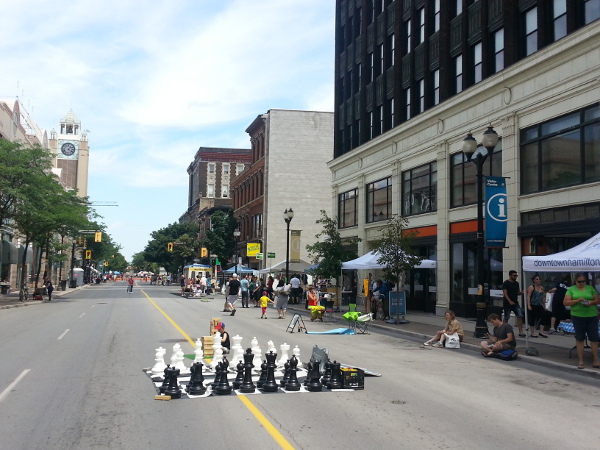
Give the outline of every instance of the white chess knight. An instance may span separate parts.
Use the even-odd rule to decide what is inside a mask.
[[[232,337],[233,343],[231,350],[231,360],[228,366],[232,369],[235,369],[239,361],[242,360],[243,362],[243,356],[244,350],[241,344],[243,338],[237,334],[236,336]]]
[[[279,367],[283,367],[284,365],[290,358],[288,354],[290,347],[290,345],[286,343],[280,345],[281,355],[280,359],[278,360],[277,365]]]
[[[276,354],[277,353],[275,345],[273,341],[271,340],[270,339],[267,343],[267,353],[272,351],[272,352]]]
[[[297,368],[301,368],[303,365],[300,359],[300,350],[298,346],[296,345],[292,351],[293,355],[295,356],[298,361],[297,366]]]
[[[160,347],[156,349],[155,360],[155,365],[151,368],[152,375],[164,375],[164,371],[166,367],[165,361],[164,360],[164,356],[166,353],[166,349]]]
[[[177,343],[172,347],[173,352],[170,359],[171,363],[171,367],[175,367],[175,366],[177,362],[177,354],[181,347],[179,343]]]
[[[180,370],[181,375],[190,373],[190,371],[188,367],[183,362],[185,358],[183,350],[180,348],[177,352],[177,358],[175,366],[175,368]]]

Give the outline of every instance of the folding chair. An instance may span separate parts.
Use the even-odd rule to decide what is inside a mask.
[[[370,334],[368,330],[368,326],[371,320],[372,321],[373,320],[372,313],[367,313],[369,314],[364,314],[358,317],[355,323],[355,324],[354,328],[356,333],[363,334]]]
[[[349,306],[349,312],[356,312],[356,305],[357,307],[356,303],[350,303]]]

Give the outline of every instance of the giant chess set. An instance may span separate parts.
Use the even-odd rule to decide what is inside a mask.
[[[213,359],[204,357],[201,340],[197,339],[193,363],[188,368],[184,362],[186,358],[179,343],[174,345],[169,365],[165,364],[164,357],[167,350],[161,347],[156,349],[155,364],[152,368],[145,371],[152,380],[158,393],[155,399],[204,398],[216,395],[245,395],[269,393],[297,393],[339,391],[352,391],[364,388],[364,373],[359,369],[348,368],[335,361],[330,361],[325,352],[320,355],[314,353],[305,368],[300,359],[300,349],[296,346],[289,357],[291,345],[285,343],[280,346],[279,359],[273,342],[269,341],[264,361],[256,338],[252,339],[251,347],[244,350],[241,344],[242,336],[232,336],[231,361],[223,354],[219,332],[214,335],[214,343],[212,347]]]

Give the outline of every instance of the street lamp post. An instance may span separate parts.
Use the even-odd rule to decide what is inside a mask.
[[[284,221],[286,222],[287,228],[286,252],[286,277],[285,282],[287,283],[289,279],[289,251],[290,229],[290,224],[294,216],[294,213],[291,207],[285,210],[283,214]]]
[[[477,260],[478,303],[476,303],[477,311],[477,320],[475,330],[475,337],[479,338],[484,337],[488,332],[487,322],[485,317],[487,305],[484,289],[485,282],[484,277],[484,247],[483,206],[483,166],[488,157],[492,155],[493,151],[497,144],[499,139],[498,135],[491,126],[483,133],[482,143],[483,147],[487,150],[485,154],[481,151],[476,152],[478,145],[470,132],[463,141],[462,150],[466,156],[467,160],[475,164],[477,172]]]
[[[241,233],[239,229],[235,229],[233,233],[235,239],[236,245],[235,243],[236,249],[235,269],[235,272],[239,274],[238,264],[239,258],[239,250],[238,246],[239,240]]]

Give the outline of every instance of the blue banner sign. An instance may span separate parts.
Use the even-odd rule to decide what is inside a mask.
[[[398,291],[390,291],[389,294],[389,309],[390,316],[401,315],[403,316],[406,315],[406,300],[404,291],[396,292]]]
[[[485,177],[485,247],[505,247],[507,230],[507,204],[506,183],[504,177]]]

